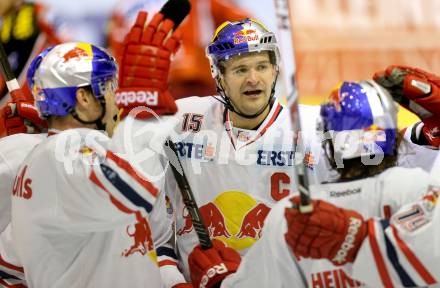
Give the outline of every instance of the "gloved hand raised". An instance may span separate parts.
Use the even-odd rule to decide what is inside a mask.
[[[424,124],[422,131],[429,144],[435,147],[440,147],[440,77],[436,75],[414,67],[405,66],[391,65],[383,71],[379,71],[374,74],[373,79],[378,83],[389,91],[394,100],[417,115],[422,120]]]
[[[177,111],[176,103],[168,90],[168,77],[170,66],[170,58],[177,50],[179,46],[181,35],[180,30],[172,31],[174,24],[172,20],[168,19],[164,19],[164,15],[159,12],[155,14],[150,22],[146,26],[147,12],[141,11],[138,15],[135,23],[125,38],[123,48],[118,56],[120,66],[119,75],[119,88],[116,94],[116,103],[122,111],[121,118],[125,117],[134,107],[147,107],[144,112],[138,113],[136,117],[144,119],[154,116],[150,112],[151,110],[158,115],[173,114]]]

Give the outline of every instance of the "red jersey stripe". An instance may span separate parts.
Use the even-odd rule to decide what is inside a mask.
[[[398,246],[403,253],[411,264],[426,283],[429,285],[437,283],[437,282],[434,278],[420,261],[417,257],[405,243],[400,237],[399,238],[398,232],[394,225],[390,225],[391,229],[392,229],[393,235],[397,242]]]
[[[373,254],[376,265],[382,282],[384,286],[385,287],[393,287],[391,279],[383,258],[380,250],[379,245],[376,239],[376,235],[374,222],[372,219],[368,221],[368,230],[369,236],[368,234],[369,241]]]
[[[106,157],[111,160],[119,167],[124,170],[144,188],[148,191],[155,197],[157,197],[158,193],[158,191],[156,187],[150,182],[146,180],[139,176],[137,172],[134,169],[126,160],[119,157],[112,152],[111,151],[107,151]]]

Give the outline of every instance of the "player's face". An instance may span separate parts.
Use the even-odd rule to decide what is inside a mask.
[[[221,80],[227,96],[229,97],[235,109],[242,113],[249,115],[258,113],[269,101],[272,86],[276,76],[276,71],[275,66],[270,63],[269,52],[256,52],[243,55],[236,56],[232,58],[225,63],[225,71]]]
[[[103,122],[106,126],[106,131],[110,137],[114,134],[113,133],[116,123],[118,113],[118,109],[115,100],[115,93],[117,86],[116,81],[109,80],[106,84],[106,92],[104,96],[106,105],[106,113],[103,118]]]

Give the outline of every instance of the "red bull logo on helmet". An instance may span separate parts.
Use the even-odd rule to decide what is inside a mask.
[[[259,35],[258,35],[256,30],[254,29],[244,29],[234,33],[234,40],[233,40],[235,45],[246,42],[259,41]]]
[[[225,242],[228,246],[240,251],[251,246],[260,238],[265,219],[271,209],[268,206],[255,200],[252,196],[246,193],[238,191],[228,191],[220,194],[212,201],[200,207],[200,211],[205,225],[211,237]],[[182,226],[176,233],[181,236],[192,231],[193,227],[190,215],[185,207],[183,210],[183,221]]]
[[[77,46],[68,51],[63,55],[64,61],[65,62],[69,61],[73,59],[79,60],[84,57],[91,57],[92,53],[92,49],[90,45],[91,44],[83,43],[79,43]]]
[[[148,222],[146,218],[141,215],[140,213],[136,213],[136,223],[130,224],[126,227],[126,232],[131,239],[132,239],[132,243],[130,247],[126,249],[122,252],[122,256],[127,257],[136,253],[140,253],[142,255],[148,254],[152,259],[156,258],[152,236],[152,233]]]

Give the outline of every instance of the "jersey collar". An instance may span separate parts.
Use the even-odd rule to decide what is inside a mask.
[[[274,103],[271,108],[268,115],[258,128],[255,133],[253,137],[252,137],[246,142],[242,144],[238,144],[237,139],[235,135],[232,130],[233,130],[232,122],[230,120],[230,110],[226,111],[225,120],[225,128],[233,146],[236,151],[246,146],[251,144],[257,140],[262,137],[275,121],[278,117],[283,109],[283,106],[279,103],[277,99],[275,99]]]

